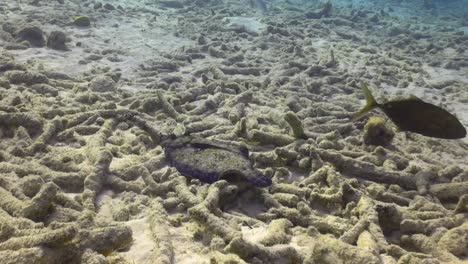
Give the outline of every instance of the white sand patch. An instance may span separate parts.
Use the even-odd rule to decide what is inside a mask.
[[[258,18],[250,17],[226,17],[222,20],[227,23],[227,27],[231,27],[240,26],[244,27],[249,31],[259,33],[261,33],[266,26],[266,25],[261,22]]]
[[[209,252],[206,248],[202,243],[198,243],[193,240],[193,234],[187,229],[187,225],[191,224],[185,224],[179,227],[169,227],[169,231],[172,236],[172,241],[174,248],[175,254],[175,258],[174,263],[188,264],[209,263]]]
[[[246,240],[253,243],[258,243],[267,237],[268,233],[267,232],[267,228],[265,227],[259,227],[251,228],[247,226],[242,226],[241,230],[242,232],[242,237]]]
[[[99,208],[99,216],[106,218],[112,219],[112,209],[113,197],[116,195],[114,191],[110,190],[103,190],[96,198],[96,204]]]
[[[171,235],[171,242],[174,248],[175,258],[173,263],[190,264],[209,263],[210,254],[206,246],[199,242],[194,241],[193,236],[192,227],[193,223],[184,223],[179,227],[175,227],[168,225],[166,227],[169,231]],[[124,224],[131,228],[132,232],[133,241],[128,250],[116,253],[135,263],[154,263],[154,252],[156,245],[151,233],[149,222],[147,216],[142,218],[126,221]],[[102,219],[111,220],[114,205],[121,200],[120,196],[115,194],[112,190],[105,190],[99,194],[96,199],[96,203],[99,208],[98,218]],[[143,211],[140,216],[148,215],[150,213]]]
[[[79,74],[90,70],[96,67],[108,67],[112,69],[121,68],[123,77],[130,78],[144,61],[151,58],[158,58],[161,53],[171,53],[184,46],[190,45],[192,41],[182,36],[175,36],[172,31],[177,20],[169,15],[161,15],[156,19],[153,13],[142,13],[137,16],[130,14],[118,16],[114,15],[90,17],[93,25],[88,28],[81,28],[70,25],[62,27],[48,23],[41,25],[41,29],[47,34],[55,30],[63,31],[67,36],[72,37],[72,41],[67,43],[69,51],[58,51],[45,47],[11,51],[12,54],[16,55],[17,61],[22,62],[34,61],[43,65],[47,68],[70,74]],[[104,58],[85,64],[79,63],[92,54],[102,55]],[[32,12],[35,7],[30,5],[21,6],[24,12]],[[58,12],[51,6],[41,6],[44,12]],[[10,14],[12,21],[19,20],[20,15]],[[113,54],[106,56],[106,52]],[[72,20],[72,15],[70,15],[70,23]]]
[[[133,242],[129,250],[120,254],[124,255],[128,259],[132,260],[136,263],[151,263],[152,255],[155,246],[154,242],[151,237],[150,227],[147,218],[143,218],[126,222],[126,225],[130,227],[132,231]]]

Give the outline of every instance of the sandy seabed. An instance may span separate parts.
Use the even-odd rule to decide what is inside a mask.
[[[381,117],[351,122],[350,118],[364,103],[359,81],[367,81],[379,102],[413,95],[453,112],[468,128],[468,19],[466,2],[410,1],[332,1],[330,6],[324,2],[280,1],[267,2],[267,11],[246,1],[155,1],[1,0],[0,5],[0,215],[0,263],[7,263],[334,263],[396,263],[403,264],[466,263],[468,259],[468,140],[442,140],[396,131],[391,122],[378,110],[366,116]],[[188,134],[216,141],[247,146],[255,169],[272,178],[273,184],[268,188],[242,188],[223,180],[210,185],[184,177],[166,161],[161,142],[163,135]]]

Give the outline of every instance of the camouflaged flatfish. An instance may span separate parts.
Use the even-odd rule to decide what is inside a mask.
[[[165,155],[170,164],[178,170],[182,175],[198,179],[203,182],[210,183],[223,179],[229,181],[240,176],[256,187],[265,187],[270,186],[272,182],[270,178],[256,171],[252,166],[247,148],[223,143],[215,143],[209,140],[187,136],[183,136],[163,144],[165,148]]]

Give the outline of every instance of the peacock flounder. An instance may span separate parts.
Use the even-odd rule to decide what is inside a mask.
[[[230,181],[244,179],[249,183],[256,187],[265,187],[269,186],[273,183],[270,178],[253,169],[252,164],[249,158],[249,153],[247,148],[225,143],[211,141],[206,139],[187,136],[183,136],[164,143],[165,153],[166,159],[170,162],[171,166],[175,167],[182,175],[198,179],[203,182],[210,183],[223,179]]]

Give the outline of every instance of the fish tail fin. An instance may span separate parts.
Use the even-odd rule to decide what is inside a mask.
[[[378,104],[374,98],[366,83],[363,81],[361,81],[361,87],[364,93],[366,100],[366,105],[357,113],[356,113],[352,119],[352,121],[355,121],[360,119],[371,110],[376,107],[378,106]]]

